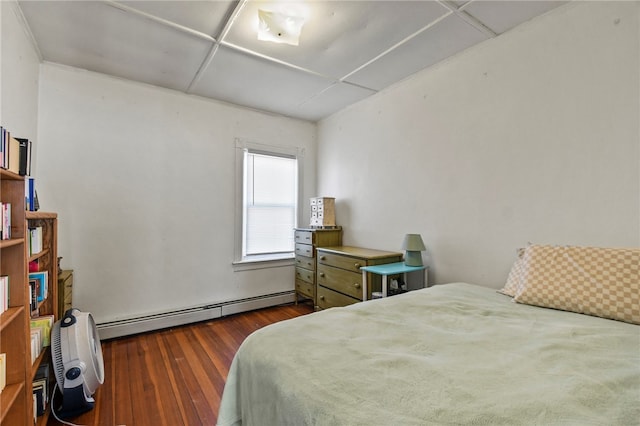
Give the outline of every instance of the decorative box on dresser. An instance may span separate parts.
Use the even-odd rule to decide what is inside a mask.
[[[336,247],[317,248],[317,306],[321,309],[349,305],[363,300],[362,280],[363,276],[360,267],[398,262],[402,260],[402,253],[347,246],[338,246]],[[381,275],[368,273],[367,278],[368,284],[367,299],[371,298],[372,291],[379,291],[381,287]]]
[[[342,238],[342,231],[341,227],[335,227],[335,229],[295,228],[295,286],[296,304],[299,298],[313,301],[315,307],[317,306],[316,293],[316,251],[319,247],[340,245]]]

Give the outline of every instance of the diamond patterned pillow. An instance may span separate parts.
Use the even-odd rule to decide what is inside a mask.
[[[531,245],[527,247],[522,259],[523,265],[520,286],[516,291],[514,298],[515,302],[569,311],[623,321],[640,325],[640,248],[628,249],[585,247]]]

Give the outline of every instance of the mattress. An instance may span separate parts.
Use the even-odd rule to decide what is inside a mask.
[[[640,425],[640,326],[618,321],[551,309],[519,304],[489,288],[463,283],[452,283],[340,308],[334,308],[274,324],[255,332],[244,341],[232,362],[221,402],[218,425],[450,425],[471,424],[504,425]]]

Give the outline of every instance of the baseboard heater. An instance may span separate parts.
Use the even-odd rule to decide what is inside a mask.
[[[296,294],[292,291],[287,291],[273,294],[218,303],[148,315],[97,324],[100,339],[102,340],[156,330],[202,321],[213,319],[229,315],[293,302]]]

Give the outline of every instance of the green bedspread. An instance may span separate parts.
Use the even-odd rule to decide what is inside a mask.
[[[468,425],[640,425],[640,326],[601,318],[513,303],[510,298],[480,286],[458,283],[437,286],[396,296],[323,311],[272,325],[257,331],[245,340],[232,363],[221,403],[218,425]]]

